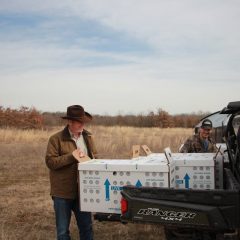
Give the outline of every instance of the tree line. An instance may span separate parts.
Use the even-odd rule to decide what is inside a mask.
[[[33,107],[31,108],[23,106],[17,109],[5,108],[2,106],[0,106],[0,127],[10,127],[26,129],[38,129],[43,127],[43,117],[41,113]]]
[[[110,126],[120,125],[121,126],[144,127],[149,127],[170,128],[174,128],[178,127],[183,128],[192,128],[200,121],[199,120],[210,113],[205,113],[201,112],[197,113],[186,114],[170,115],[166,110],[159,109],[155,112],[152,111],[147,114],[129,115],[106,116],[95,115],[94,118],[93,124],[99,125]]]
[[[200,112],[196,113],[171,115],[166,111],[160,108],[156,111],[151,111],[147,114],[143,114],[131,115],[132,114],[124,115],[119,114],[115,116],[103,115],[93,115],[93,121],[90,123],[94,125],[111,126],[120,126],[143,127],[148,127],[171,128],[177,127],[184,128],[192,128],[198,123],[200,119],[209,114],[209,113]],[[65,124],[65,121],[60,117],[65,115],[65,112],[42,112],[33,107],[29,108],[29,107],[22,106],[18,109],[6,108],[0,105],[0,127],[12,127],[26,129],[38,129],[63,125]]]

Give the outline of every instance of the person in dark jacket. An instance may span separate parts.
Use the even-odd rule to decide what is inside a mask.
[[[198,133],[187,139],[183,146],[181,147],[180,152],[185,153],[197,153],[212,152],[216,152],[217,150],[216,146],[211,137],[210,136],[212,129],[212,123],[209,119],[205,119],[202,123]]]
[[[49,169],[50,181],[50,188],[51,186],[50,194],[53,200],[56,221],[57,237],[58,240],[70,240],[69,226],[70,224],[72,211],[74,213],[79,231],[80,240],[93,240],[92,220],[91,213],[87,212],[81,212],[79,208],[78,183],[78,163],[94,158],[96,152],[91,133],[84,129],[85,123],[91,121],[92,117],[89,113],[85,112],[83,107],[79,105],[74,105],[67,108],[67,115],[62,118],[67,120],[67,126],[61,131],[50,137],[47,148],[45,160],[46,164]]]
[[[183,145],[180,149],[181,154],[182,153],[199,153],[216,152],[217,148],[215,144],[210,136],[212,129],[212,124],[211,120],[207,119],[206,119],[204,120],[203,120],[198,133],[187,139]],[[166,238],[169,239],[212,239],[212,233],[204,233],[200,231],[181,228],[173,228],[165,227],[164,229]]]

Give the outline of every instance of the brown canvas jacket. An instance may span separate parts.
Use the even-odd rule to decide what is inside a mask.
[[[68,199],[75,199],[78,194],[78,172],[77,168],[78,164],[77,160],[73,157],[72,153],[77,147],[74,141],[72,140],[68,130],[67,125],[63,130],[57,133],[50,137],[48,144],[45,158],[46,164],[49,169],[50,181],[50,185],[51,189],[49,195]],[[90,158],[94,158],[96,151],[94,144],[91,133],[85,130],[82,133],[88,150],[88,154]]]
[[[215,144],[211,138],[207,139],[209,140],[209,143],[207,151],[205,151],[203,142],[198,133],[197,135],[193,135],[193,136],[187,139],[183,146],[180,150],[180,152],[185,153],[197,153],[212,152],[216,152],[217,150]]]

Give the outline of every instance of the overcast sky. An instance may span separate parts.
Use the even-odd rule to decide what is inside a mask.
[[[214,112],[224,107],[230,101],[240,101],[240,0],[121,0],[0,0],[0,106],[16,108],[22,106],[35,107],[41,111],[66,111],[67,106],[77,104],[84,106],[86,110],[93,114],[114,114],[144,113],[161,108],[172,114],[202,111]]]

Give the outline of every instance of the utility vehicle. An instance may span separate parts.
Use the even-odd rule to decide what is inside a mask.
[[[223,189],[205,190],[183,189],[160,188],[146,187],[124,186],[122,192],[121,209],[122,213],[119,219],[123,222],[146,223],[151,223],[164,225],[165,229],[165,234],[167,239],[239,239],[240,217],[240,118],[240,102],[231,102],[222,110],[206,117],[196,126],[195,131],[201,126],[201,122],[206,118],[210,119],[213,123],[213,135],[215,142],[219,143],[223,148],[224,154],[228,155],[223,165]]]

